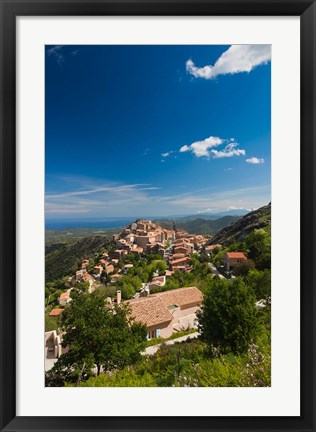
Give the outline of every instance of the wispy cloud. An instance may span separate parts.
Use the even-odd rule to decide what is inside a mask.
[[[271,45],[232,45],[229,49],[222,54],[216,61],[214,65],[208,65],[201,67],[197,67],[191,59],[187,60],[186,67],[187,72],[197,78],[212,79],[219,75],[234,74],[244,72],[250,72],[257,66],[268,63],[271,59]]]
[[[216,159],[217,158],[231,157],[236,156],[245,155],[246,151],[243,149],[239,149],[238,146],[239,144],[233,138],[229,139],[225,139],[218,137],[211,136],[203,140],[194,142],[190,145],[186,145],[182,146],[179,150],[180,153],[187,152],[192,152],[197,158],[203,157],[209,159],[212,157]],[[227,145],[221,150],[216,150],[213,148],[225,144]]]
[[[175,152],[171,150],[172,151],[164,152],[166,153],[161,153],[161,155],[164,159],[165,158],[169,156],[173,153]]]
[[[75,215],[83,217],[99,217],[142,216],[166,216],[176,214],[192,214],[205,211],[211,208],[215,211],[226,210],[233,206],[237,208],[251,208],[261,206],[270,200],[270,186],[268,185],[225,190],[220,190],[214,185],[198,189],[194,189],[178,194],[173,194],[167,189],[160,189],[159,185],[147,184],[114,184],[109,182],[86,178],[72,178],[68,181],[63,177],[58,186],[65,188],[65,185],[72,184],[72,189],[64,190],[59,193],[47,193],[45,206],[47,215],[51,218],[70,218]],[[90,187],[81,189],[83,183]],[[54,183],[56,186],[58,181],[56,177]]]
[[[48,56],[53,56],[56,60],[59,65],[61,65],[64,61],[64,57],[62,53],[62,50],[63,46],[61,45],[56,45],[52,47],[48,49],[47,48],[47,52]]]
[[[111,207],[120,209],[125,207],[129,208],[131,206],[140,204],[147,204],[150,200],[150,195],[154,193],[160,188],[147,184],[102,184],[104,185],[94,184],[92,181],[86,180],[90,187],[83,189],[73,186],[71,190],[67,190],[59,193],[46,193],[46,212],[50,214],[56,214],[89,213],[95,213],[108,212]],[[76,179],[70,183],[75,184]],[[81,179],[79,179],[78,184],[81,184]]]
[[[219,151],[215,150],[211,150],[211,152],[214,158],[229,158],[235,156],[245,155],[246,153],[247,152],[243,149],[241,149],[237,148],[238,144],[239,143],[229,143],[224,149]]]
[[[264,163],[264,159],[262,158],[253,157],[246,159],[246,162],[252,164],[262,164]]]

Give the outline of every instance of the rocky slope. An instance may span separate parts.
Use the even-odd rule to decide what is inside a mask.
[[[208,244],[218,244],[227,245],[233,242],[238,241],[243,241],[247,235],[251,233],[254,229],[258,229],[262,228],[266,230],[270,231],[271,227],[271,202],[269,204],[247,214],[241,218],[225,227],[218,232],[212,239]]]

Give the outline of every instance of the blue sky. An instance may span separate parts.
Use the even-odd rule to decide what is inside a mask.
[[[270,46],[260,45],[206,46],[45,46],[45,95],[46,219],[85,219],[101,217],[160,216],[214,212],[238,208],[253,209],[270,202],[271,80]]]

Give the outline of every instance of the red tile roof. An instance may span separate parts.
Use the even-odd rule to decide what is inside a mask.
[[[60,299],[65,299],[70,297],[70,295],[68,291],[65,292],[64,292],[60,295]]]
[[[170,312],[165,306],[163,301],[159,297],[155,296],[151,296],[147,297],[144,297],[127,301],[126,303],[131,306],[131,314],[135,319],[137,321],[143,323],[148,327],[164,323],[169,323],[173,318]]]
[[[181,309],[194,306],[195,305],[200,305],[202,301],[203,297],[201,292],[198,288],[194,287],[183,287],[185,288],[180,288],[163,292],[156,294],[164,303],[166,307],[174,304],[180,306]]]
[[[185,258],[182,258],[175,260],[169,263],[173,266],[176,264],[184,263],[188,263],[189,262],[189,258],[187,257],[183,257]]]
[[[246,260],[247,258],[243,252],[227,252],[226,254],[228,258],[237,259],[244,259]]]
[[[168,309],[168,306],[176,305],[183,309],[200,305],[202,301],[202,293],[197,287],[185,287],[156,294],[126,301],[125,303],[131,306],[131,314],[135,319],[135,320],[143,323],[148,327],[164,323],[168,323],[174,318]]]
[[[49,316],[58,316],[65,310],[61,308],[57,309],[53,309],[49,314]]]

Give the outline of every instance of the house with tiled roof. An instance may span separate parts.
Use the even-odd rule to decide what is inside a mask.
[[[165,285],[166,283],[166,277],[164,274],[163,276],[159,276],[153,277],[151,281],[149,282],[149,286],[150,288],[155,287],[161,287]]]
[[[108,274],[114,272],[114,266],[111,264],[110,264],[106,266],[105,269],[106,273]]]
[[[59,304],[63,306],[67,304],[72,300],[70,296],[70,292],[68,291],[64,292],[60,295],[60,296],[58,300]]]
[[[99,276],[101,275],[103,271],[103,267],[101,265],[98,265],[94,266],[94,274]]]
[[[52,310],[49,314],[49,316],[56,317],[60,315],[64,310],[63,308],[56,308]]]
[[[137,322],[140,322],[146,325],[148,333],[148,339],[159,337],[167,338],[177,330],[183,328],[189,328],[195,326],[196,312],[200,307],[203,299],[201,291],[195,287],[185,287],[155,294],[126,301],[125,303],[129,305],[131,309],[131,314]]]
[[[122,278],[122,275],[120,274],[113,274],[111,277],[111,283],[114,283],[121,278]]]
[[[91,288],[94,282],[94,278],[88,273],[87,273],[83,275],[82,279],[84,282],[88,282],[89,284],[89,292],[91,292]]]
[[[204,249],[207,254],[214,253],[212,252],[216,249],[219,249],[223,246],[219,244],[213,244],[215,245],[210,245],[205,247],[205,249]]]
[[[171,270],[175,270],[176,268],[180,266],[181,267],[188,267],[190,262],[190,259],[187,257],[183,257],[185,258],[180,258],[175,260],[171,260],[170,262]]]
[[[227,271],[229,271],[235,267],[239,264],[243,263],[243,262],[247,261],[247,259],[246,255],[242,252],[226,252],[224,255],[224,266]]]

